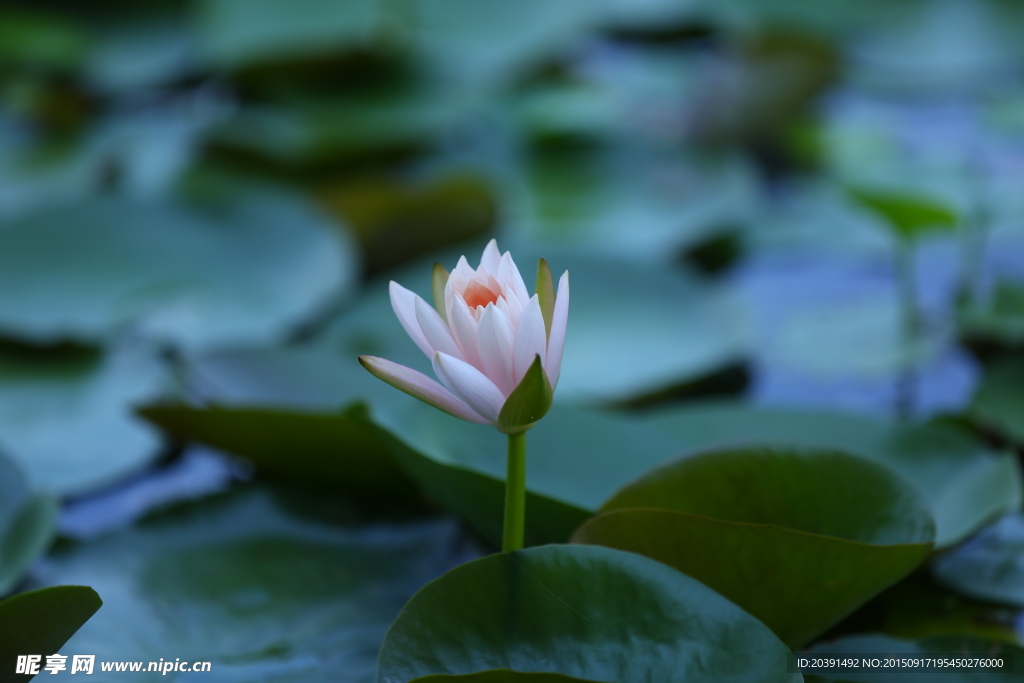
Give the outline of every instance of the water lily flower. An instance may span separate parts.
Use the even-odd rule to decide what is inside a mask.
[[[449,276],[439,264],[434,270],[434,306],[393,280],[389,285],[392,306],[405,331],[430,360],[439,382],[417,371],[381,358],[361,355],[360,362],[377,377],[403,391],[446,412],[467,421],[493,425],[507,433],[522,431],[542,416],[543,396],[528,414],[512,415],[513,409],[524,407],[510,400],[536,362],[539,366],[538,375],[545,386],[531,388],[532,398],[548,393],[547,404],[559,378],[567,324],[569,296],[568,271],[561,276],[556,295],[548,264],[542,259],[538,269],[537,292],[530,297],[523,279],[509,252],[500,255],[495,239],[488,242],[478,268],[471,268],[464,255]]]
[[[560,277],[556,294],[549,265],[540,259],[535,295],[530,296],[518,268],[507,251],[501,255],[493,239],[484,249],[479,266],[474,270],[463,255],[450,275],[437,263],[433,273],[434,306],[394,281],[390,283],[391,304],[403,328],[430,360],[439,382],[413,369],[377,357],[359,356],[360,363],[378,378],[419,399],[466,421],[493,425],[509,436],[502,549],[507,552],[523,548],[525,531],[526,458],[525,433],[548,411],[559,375],[567,326],[569,295],[568,271]]]

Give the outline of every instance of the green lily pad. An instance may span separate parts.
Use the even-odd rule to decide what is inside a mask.
[[[426,586],[410,600],[388,632],[379,659],[377,683],[397,683],[469,680],[508,683],[519,681],[614,683],[644,680],[668,683],[705,679],[726,682],[801,681],[800,675],[786,672],[787,649],[764,625],[702,584],[663,565],[639,556],[604,548],[554,545],[511,553],[496,554],[460,566]]]
[[[189,346],[204,346],[232,343],[270,343],[278,341],[352,282],[352,255],[331,222],[305,204],[266,192],[235,196],[225,204],[192,208],[151,201],[120,199],[97,199],[40,209],[0,226],[0,329],[5,335],[41,344],[63,339],[97,342],[128,327],[160,341]]]
[[[8,459],[0,453],[0,595],[4,595],[17,585],[31,565],[47,550],[55,534],[58,509],[56,501],[47,494],[32,492],[20,470]]]
[[[1001,658],[1019,663],[1024,655],[1024,648],[973,638],[951,636],[930,638],[917,641],[906,640],[879,635],[869,634],[846,637],[835,641],[817,644],[808,651],[808,655],[828,657],[859,656],[863,654],[871,654],[913,658],[962,657],[971,654],[986,658]],[[975,669],[968,672],[918,672],[917,676],[922,679],[939,683],[1004,683],[1015,678],[1017,673],[986,671],[982,669]],[[837,676],[830,675],[807,680],[835,683],[903,683],[915,675],[906,669],[898,671],[890,670],[867,671],[854,669]],[[1010,671],[1020,673],[1015,667]]]
[[[41,350],[9,344],[0,344],[0,446],[25,472],[32,486],[62,495],[85,493],[109,484],[150,464],[159,454],[160,445],[156,432],[130,414],[132,404],[154,396],[167,381],[166,371],[153,353],[139,349],[99,350],[69,346]]]
[[[921,496],[885,467],[839,452],[782,450],[747,447],[688,456],[657,469],[619,491],[573,535],[576,542],[604,545],[647,555],[700,580],[759,618],[789,645],[803,645],[919,565],[930,554],[935,526]]]
[[[999,433],[1019,444],[1024,444],[1024,360],[1013,358],[1007,358],[995,362],[987,368],[972,400],[968,413],[978,423]]]
[[[974,438],[959,431],[937,425],[910,425],[865,417],[826,412],[783,409],[753,408],[737,404],[710,403],[662,411],[645,418],[650,426],[671,432],[681,438],[685,446],[680,452],[740,444],[768,444],[837,450],[852,453],[892,467],[925,495],[936,522],[936,545],[941,548],[954,544],[1005,511],[1017,509],[1021,503],[1022,489],[1020,466],[1013,454],[993,454]]]
[[[332,681],[342,671],[347,681],[371,681],[380,644],[388,625],[411,594],[427,580],[456,564],[462,555],[459,530],[447,520],[368,526],[335,495],[315,495],[307,489],[284,490],[247,489],[161,512],[137,526],[83,545],[72,545],[52,555],[37,575],[42,583],[89,582],[104,596],[105,608],[66,645],[66,651],[95,654],[98,660],[154,661],[169,654],[193,661],[210,661],[218,681]],[[139,675],[139,681],[187,680],[187,674]]]
[[[1008,603],[1024,608],[1024,515],[1018,513],[1005,517],[959,546],[939,556],[932,565],[933,574],[941,584],[970,596],[998,603]]]
[[[975,305],[960,312],[958,322],[961,333],[970,341],[992,342],[1009,347],[1017,347],[1024,346],[1024,284],[1017,282],[1002,282],[995,287],[990,301],[983,305]]]
[[[3,682],[29,680],[25,677],[15,674],[18,655],[38,654],[45,659],[47,655],[57,653],[73,635],[103,604],[94,589],[85,586],[65,585],[22,593],[0,601],[0,678]]]

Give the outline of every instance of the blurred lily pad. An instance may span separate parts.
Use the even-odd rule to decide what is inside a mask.
[[[507,554],[496,554],[462,565],[426,586],[406,605],[388,633],[381,652],[378,683],[400,683],[467,680],[509,683],[534,681],[611,683],[646,680],[670,683],[706,678],[726,682],[796,682],[802,678],[786,672],[787,649],[763,624],[700,583],[646,558],[605,548],[555,545]]]
[[[929,555],[934,537],[934,524],[921,495],[884,466],[845,453],[740,447],[688,456],[650,472],[618,492],[573,535],[576,542],[604,545],[646,555],[676,568],[711,587],[760,619],[790,646],[803,645],[888,586],[909,573]]]
[[[160,341],[188,346],[278,341],[332,298],[341,294],[354,278],[354,258],[342,234],[327,219],[302,202],[267,192],[255,192],[201,208],[138,200],[98,199],[40,209],[0,226],[0,328],[6,335],[40,344],[65,339],[99,341],[128,328]]]
[[[1017,282],[1002,282],[997,284],[987,305],[981,306],[971,306],[960,312],[958,321],[961,334],[967,339],[968,343],[990,343],[1013,348],[1024,347],[1024,284]]]
[[[6,594],[20,581],[33,562],[46,551],[55,534],[58,509],[56,501],[49,495],[32,491],[21,471],[8,459],[0,453],[0,595]]]
[[[986,370],[968,409],[968,414],[981,425],[990,429],[1019,444],[1024,444],[1024,360],[1009,357],[992,363]]]
[[[936,546],[941,547],[952,545],[1003,512],[1019,508],[1022,497],[1022,482],[1019,464],[1012,454],[993,454],[972,437],[960,431],[937,425],[911,425],[859,416],[827,412],[745,407],[737,404],[717,403],[665,410],[646,418],[652,427],[671,432],[683,440],[687,452],[716,447],[757,444],[839,450],[861,456],[893,468],[925,496],[936,521]]]
[[[457,563],[468,552],[460,549],[457,529],[445,520],[399,525],[361,525],[335,496],[316,496],[307,491],[288,492],[249,489],[180,507],[153,517],[134,528],[56,553],[39,577],[43,583],[88,582],[104,595],[105,607],[67,646],[68,651],[96,654],[98,660],[157,660],[170,652],[193,661],[210,661],[219,681],[327,681],[343,671],[348,681],[372,681],[378,649],[387,626],[411,594],[423,583]],[[185,680],[187,675],[141,675],[138,680]],[[131,627],[131,638],[125,638],[125,624]]]
[[[131,412],[133,403],[154,397],[165,386],[167,375],[162,365],[152,352],[136,349],[102,351],[80,347],[68,346],[42,350],[10,344],[0,344],[0,445],[24,471],[33,486],[62,495],[80,494],[109,484],[150,464],[160,451],[157,435],[145,424],[135,419]]]
[[[1007,603],[1024,607],[1024,515],[1017,513],[1003,518],[959,546],[940,555],[932,565],[932,571],[937,580],[944,585],[973,597],[998,603]]]
[[[898,237],[911,242],[931,232],[945,232],[957,227],[958,217],[955,211],[939,200],[905,192],[862,187],[850,188],[850,196],[864,207],[880,216],[893,230]]]

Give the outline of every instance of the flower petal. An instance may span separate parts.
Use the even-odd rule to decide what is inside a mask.
[[[445,287],[444,297],[445,301],[445,308],[450,321],[451,315],[451,310],[453,303],[454,295],[463,291],[470,281],[475,275],[475,270],[469,265],[465,256],[461,256],[455,268],[450,274]]]
[[[465,362],[438,351],[432,359],[434,370],[440,380],[459,398],[492,424],[496,422],[506,398],[494,383],[477,369]]]
[[[513,358],[514,384],[518,386],[538,355],[544,361],[546,357],[547,347],[547,338],[542,310],[539,301],[539,297],[535,296],[529,300],[516,328]]]
[[[478,349],[478,322],[471,314],[468,307],[460,295],[456,294],[449,318],[454,339],[462,351],[465,360],[475,367],[480,367],[480,359]]]
[[[467,421],[484,424],[491,423],[435,380],[417,371],[385,359],[371,356],[360,356],[359,361],[370,373],[394,387],[451,415]]]
[[[522,302],[528,301],[529,294],[522,276],[511,256],[510,252],[506,252],[502,256],[497,277],[501,285],[512,289]]]
[[[497,386],[504,396],[508,396],[514,388],[513,377],[513,354],[515,331],[511,321],[499,308],[491,304],[486,307],[480,317],[477,330],[480,361],[480,370]]]
[[[421,298],[417,297],[414,305],[416,319],[428,344],[433,348],[429,355],[433,356],[434,352],[439,351],[458,358],[464,360],[463,354],[452,337],[449,327],[442,319],[436,310],[431,307]]]
[[[567,325],[569,301],[569,274],[567,270],[560,278],[553,311],[551,328],[547,348],[547,361],[544,366],[553,389],[557,385],[564,347]]]
[[[495,239],[492,239],[486,246],[481,256],[480,267],[488,273],[495,275],[498,271],[501,255],[498,249]]]
[[[416,301],[421,300],[419,296],[395,282],[391,281],[389,287],[390,298],[393,309],[399,321],[407,333],[417,346],[429,357],[433,355],[434,349],[428,342],[416,318]]]

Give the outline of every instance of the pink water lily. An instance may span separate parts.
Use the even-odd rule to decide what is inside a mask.
[[[419,296],[395,282],[390,283],[391,305],[408,335],[429,358],[439,382],[415,370],[381,358],[362,355],[360,362],[374,375],[401,390],[452,415],[468,421],[499,426],[499,416],[508,399],[538,358],[551,390],[557,385],[565,340],[569,299],[568,271],[561,276],[555,293],[550,271],[543,259],[538,269],[537,292],[531,296],[510,253],[500,254],[494,239],[485,247],[478,269],[471,268],[464,255],[449,276],[439,265],[434,272],[434,308]]]

